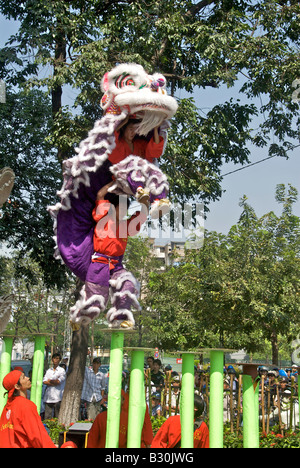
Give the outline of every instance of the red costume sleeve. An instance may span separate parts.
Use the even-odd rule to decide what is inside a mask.
[[[97,415],[95,420],[89,433],[88,439],[87,448],[105,448],[106,440],[107,417],[107,413],[106,411]],[[127,433],[128,417],[128,413],[122,409],[120,415],[119,438],[119,448],[126,448],[127,442]]]
[[[177,416],[172,416],[167,419],[163,424],[155,436],[151,445],[151,448],[172,448],[177,444],[181,437],[181,433],[180,416],[176,415]]]
[[[199,429],[197,429],[194,433],[194,448],[209,448],[209,430],[205,422],[202,422],[202,423]]]
[[[87,448],[105,448],[106,430],[106,424],[107,412],[104,412],[97,415],[91,428],[89,433],[87,445]]]
[[[147,145],[145,153],[145,157],[148,161],[152,163],[154,159],[158,158],[162,155],[163,151],[164,144],[164,140],[160,135],[159,138],[159,143],[155,143],[154,139],[152,137],[150,140],[148,144]]]
[[[181,438],[181,432],[180,415],[169,417],[165,423],[161,427],[157,433],[152,443],[151,448],[174,448]],[[209,431],[207,426],[205,422],[202,422],[201,427],[194,432],[194,448],[209,448]]]
[[[24,430],[26,433],[31,447],[36,448],[56,448],[55,444],[52,441],[45,428],[37,411],[36,405],[32,402],[28,400],[25,400],[27,405],[22,408],[21,419],[20,423],[23,425]]]
[[[108,158],[112,164],[116,164],[123,160],[128,156],[132,154],[139,156],[146,159],[152,163],[155,158],[159,158],[162,154],[164,146],[164,141],[163,137],[159,136],[159,143],[155,143],[153,136],[148,142],[146,139],[136,137],[133,142],[134,144],[134,151],[132,152],[128,144],[123,139],[119,139],[119,132],[115,132],[115,139],[116,145],[111,153]]]
[[[146,409],[144,423],[142,431],[141,442],[141,448],[143,448],[147,446],[150,446],[153,440],[153,433],[151,421],[149,413],[149,409],[147,404]]]
[[[111,204],[109,201],[105,200],[97,200],[95,204],[95,206],[92,213],[93,219],[97,222],[104,218],[107,215],[110,208]]]
[[[45,428],[37,411],[36,405],[32,402],[21,396],[15,398],[11,404],[4,408],[0,423],[1,427],[0,446],[2,448],[56,448]],[[3,423],[5,420],[5,426]]]

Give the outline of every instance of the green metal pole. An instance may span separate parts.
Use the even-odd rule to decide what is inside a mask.
[[[42,390],[43,381],[44,363],[45,338],[44,335],[39,335],[35,337],[35,347],[33,360],[32,381],[31,391],[30,396],[30,400],[36,404],[38,413],[40,413],[41,406]]]
[[[113,332],[112,331],[109,375],[108,405],[107,414],[106,448],[118,448],[119,442],[119,431],[120,422],[121,400],[122,376],[123,359],[123,355],[124,333],[120,332]]]
[[[259,448],[259,385],[260,379],[259,376],[254,384],[254,396],[255,412],[255,416],[256,420],[255,424],[256,438],[256,447]]]
[[[258,402],[258,384],[255,391],[253,385],[252,377],[244,374],[242,378],[243,380],[243,448],[259,448],[259,430],[258,423],[259,425]]]
[[[181,448],[194,448],[194,354],[183,353],[182,358],[182,384],[180,400],[180,411],[181,433]]]
[[[141,436],[144,422],[146,407],[144,384],[144,350],[134,350],[132,354],[130,380],[129,403],[128,428],[127,448],[141,448]]]
[[[223,351],[217,350],[211,350],[210,355],[210,391],[209,414],[209,442],[210,448],[223,448],[223,375],[224,355]]]
[[[11,358],[13,342],[13,337],[3,337],[3,344],[1,356],[0,375],[0,417],[7,401],[7,394],[5,397],[4,395],[6,391],[2,385],[3,380],[6,375],[11,371]]]

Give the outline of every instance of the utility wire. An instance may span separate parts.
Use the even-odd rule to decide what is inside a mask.
[[[275,157],[277,157],[277,155],[273,155],[268,157],[267,157],[258,161],[247,165],[235,170],[229,172],[222,175],[221,176],[222,178],[228,175],[235,173],[253,166]],[[300,146],[300,145],[297,145],[293,147],[293,151],[296,148]]]

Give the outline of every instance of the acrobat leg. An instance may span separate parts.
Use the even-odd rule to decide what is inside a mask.
[[[72,324],[88,324],[99,316],[101,312],[105,310],[108,301],[109,295],[109,285],[99,285],[94,283],[90,283],[86,282],[80,292],[80,298],[76,302],[76,303],[70,310],[70,320]]]
[[[123,268],[114,272],[111,277],[110,283],[111,291],[110,290],[112,308],[107,312],[107,319],[109,323],[109,327],[114,328],[116,327],[133,328],[135,324],[133,314],[131,309],[134,308],[140,311],[140,305],[138,301],[139,290],[139,286],[137,281],[131,273]]]
[[[84,323],[85,324],[89,323],[100,315],[99,314],[105,310],[109,297],[109,279],[110,277],[109,266],[98,263],[91,262],[90,266],[88,270],[85,283],[80,292],[80,297],[70,311],[71,319],[71,323],[76,324]]]
[[[167,198],[169,190],[169,186],[167,178],[157,166],[140,157],[131,155],[119,163],[113,165],[110,169],[115,179],[115,184],[108,190],[115,193],[124,193],[135,196],[139,200],[141,196],[148,195],[150,203],[152,204],[150,214],[152,218],[156,218],[166,213],[170,210],[170,203]]]

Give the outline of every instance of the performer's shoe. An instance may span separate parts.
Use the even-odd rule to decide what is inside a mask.
[[[169,212],[171,207],[171,202],[167,199],[156,199],[151,205],[150,211],[150,215],[152,219],[157,219],[163,216]]]
[[[145,189],[139,186],[136,192],[135,197],[136,198],[138,202],[141,202],[146,203],[144,202],[149,202],[149,193],[150,193],[148,189]]]
[[[71,326],[72,331],[78,331],[80,329],[81,325],[80,323],[76,323],[71,321],[69,322],[70,324],[70,328]]]
[[[109,323],[108,327],[110,328],[114,328],[118,329],[119,328],[128,329],[132,329],[134,328],[134,324],[132,321],[128,320],[114,320],[113,322]]]

